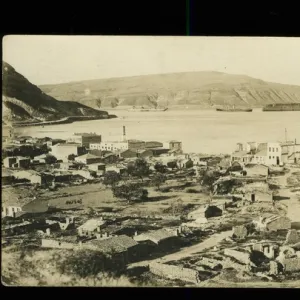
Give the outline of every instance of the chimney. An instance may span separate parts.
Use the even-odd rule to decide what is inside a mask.
[[[47,228],[46,231],[46,235],[50,236],[50,228]]]
[[[134,234],[136,237],[138,234],[138,232],[136,230]]]
[[[127,127],[123,126],[123,141],[126,141],[126,128]]]

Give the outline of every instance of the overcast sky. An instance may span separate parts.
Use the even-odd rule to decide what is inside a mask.
[[[4,37],[3,44],[3,60],[10,64],[20,73],[33,83],[39,85],[83,80],[165,73],[195,71],[217,71],[235,74],[242,74],[268,81],[291,84],[300,85],[300,38],[262,38],[208,37],[141,37],[107,36],[11,36]]]

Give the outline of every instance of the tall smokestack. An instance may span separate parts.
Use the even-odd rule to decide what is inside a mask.
[[[124,125],[123,128],[123,141],[126,141],[126,129]]]

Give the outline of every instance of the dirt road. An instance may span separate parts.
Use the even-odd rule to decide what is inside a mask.
[[[286,175],[275,177],[275,178],[280,186],[279,194],[281,197],[285,197],[288,199],[279,201],[287,207],[287,217],[293,222],[299,222],[300,220],[300,203],[296,194],[296,193],[291,192],[291,190],[288,186],[287,179],[292,174],[290,173],[294,171],[293,169],[291,172],[284,174]]]
[[[175,260],[179,260],[184,258],[189,257],[196,253],[200,252],[218,245],[219,242],[228,237],[232,235],[232,231],[223,231],[225,232],[218,233],[211,236],[205,240],[204,241],[192,246],[184,248],[181,250],[175,253],[170,254],[157,259],[138,262],[129,265],[128,268],[131,268],[141,266],[145,266],[149,264],[151,262],[155,262],[164,263]]]

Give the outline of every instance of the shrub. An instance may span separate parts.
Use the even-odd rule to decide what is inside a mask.
[[[195,189],[191,188],[190,188],[185,191],[188,193],[199,193],[199,191]]]

